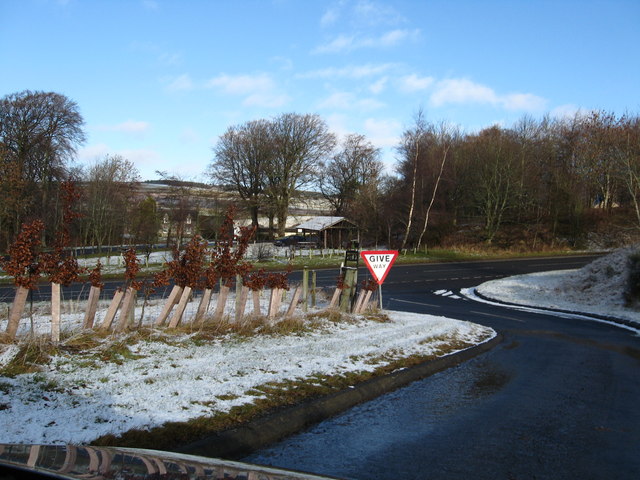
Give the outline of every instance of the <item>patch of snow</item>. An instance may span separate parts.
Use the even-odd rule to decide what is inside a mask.
[[[639,246],[620,249],[600,258],[580,269],[545,272],[514,276],[486,282],[476,288],[477,293],[491,299],[535,307],[543,307],[619,318],[636,322],[640,325],[640,311],[625,306],[624,293],[625,283],[629,273],[629,255],[640,250]]]
[[[475,344],[484,342],[496,335],[492,329],[467,322],[432,316],[395,312],[387,312],[392,322],[381,323],[362,319],[355,323],[334,324],[330,322],[312,333],[284,336],[228,337],[203,345],[197,345],[185,338],[167,343],[144,341],[130,348],[140,359],[125,361],[120,365],[98,361],[88,353],[54,357],[43,372],[1,379],[0,386],[0,425],[5,443],[85,443],[108,433],[119,434],[131,429],[149,429],[167,422],[179,422],[228,410],[234,406],[253,402],[258,397],[250,390],[264,383],[357,371],[369,371],[389,360],[373,365],[371,359],[383,356],[400,357],[416,354],[430,354],[452,338]]]

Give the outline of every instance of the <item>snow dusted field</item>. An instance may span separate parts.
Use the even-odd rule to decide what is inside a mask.
[[[248,393],[252,388],[269,382],[354,371],[369,371],[386,361],[373,365],[370,360],[387,354],[389,359],[418,354],[430,354],[443,344],[455,339],[477,344],[493,338],[495,331],[479,325],[438,317],[388,311],[392,321],[383,323],[360,318],[354,324],[329,322],[313,332],[286,336],[227,337],[201,346],[189,341],[188,336],[173,339],[171,343],[143,341],[130,348],[139,358],[121,363],[93,363],[91,352],[55,357],[42,372],[0,379],[0,441],[4,443],[86,443],[106,433],[118,434],[134,428],[151,428],[169,421],[179,421],[229,410],[233,406],[252,402],[256,397]],[[0,363],[4,363],[15,354],[16,346],[12,346],[0,356]],[[42,318],[37,324],[47,324]]]

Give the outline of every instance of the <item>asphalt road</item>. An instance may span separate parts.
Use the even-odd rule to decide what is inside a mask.
[[[472,301],[458,296],[460,288],[474,286],[486,280],[525,271],[538,271],[576,267],[588,262],[589,258],[551,259],[394,267],[383,287],[385,308],[449,316],[490,326],[504,335],[504,341],[494,349],[470,361],[359,406],[242,460],[351,479],[640,479],[640,337],[634,332],[599,322],[521,311]]]

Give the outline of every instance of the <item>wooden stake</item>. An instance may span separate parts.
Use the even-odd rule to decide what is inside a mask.
[[[256,316],[261,316],[260,299],[260,291],[256,290],[252,290],[253,306],[253,315]]]
[[[240,297],[239,302],[236,303],[236,308],[235,319],[236,323],[240,323],[243,319],[247,301],[249,291],[249,287],[243,286],[240,293]]]
[[[282,289],[276,288],[271,289],[271,296],[268,314],[268,317],[271,319],[275,318],[279,310],[282,297]]]
[[[25,307],[29,291],[26,287],[19,286],[16,291],[9,318],[7,325],[6,333],[10,341],[11,340],[15,339],[21,317]]]
[[[316,302],[317,280],[317,273],[314,269],[312,272],[311,281],[311,301],[312,307],[316,308]]]
[[[294,313],[301,296],[301,291],[300,287],[297,287],[295,291],[292,299],[288,309],[285,315],[286,319],[287,318],[291,317]]]
[[[105,330],[109,330],[114,319],[121,302],[124,295],[123,291],[120,290],[115,292],[102,324],[101,328]]]
[[[218,299],[215,312],[214,311],[213,322],[221,322],[224,314],[224,311],[230,288],[226,285],[221,287],[219,292]]]
[[[169,328],[176,328],[180,323],[190,296],[191,294],[191,287],[185,285],[177,307],[169,323]]]
[[[51,285],[51,307],[52,311],[51,330],[51,341],[54,343],[58,343],[60,339],[61,306],[60,289],[60,284],[52,282]]]
[[[364,299],[361,305],[359,314],[360,313],[364,313],[367,309],[369,306],[370,300],[373,292],[371,290],[367,291]]]
[[[364,289],[359,291],[355,304],[353,308],[353,313],[357,314],[361,312],[361,306],[364,299],[365,293]]]
[[[98,303],[101,290],[99,287],[91,286],[87,303],[86,311],[85,316],[83,323],[83,329],[89,329],[93,328]]]
[[[304,266],[303,271],[302,295],[302,299],[304,303],[303,309],[306,313],[307,309],[308,300],[309,284],[309,271],[307,266]]]
[[[131,287],[127,288],[127,289],[122,302],[122,306],[119,317],[118,322],[115,328],[116,332],[121,332],[125,331],[127,327],[130,323],[132,310],[135,304],[135,301],[137,290]]]
[[[157,326],[163,325],[170,313],[173,307],[179,300],[183,289],[179,285],[174,285],[160,315],[154,324]]]
[[[212,289],[208,288],[204,290],[196,315],[195,321],[200,327],[204,323],[204,319],[208,310],[208,309],[212,294]]]
[[[329,308],[334,308],[338,305],[338,301],[342,292],[342,289],[338,288],[336,288],[333,295],[329,305]]]

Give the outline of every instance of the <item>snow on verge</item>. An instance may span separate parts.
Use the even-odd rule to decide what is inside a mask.
[[[617,250],[608,255],[600,258],[580,269],[545,272],[514,276],[486,282],[475,289],[478,293],[488,298],[534,307],[544,307],[619,318],[636,322],[640,325],[640,311],[625,307],[624,292],[629,266],[628,258],[630,254],[639,250],[640,245]]]
[[[201,347],[186,340],[178,345],[155,342],[143,342],[133,347],[134,353],[142,357],[122,364],[81,362],[78,355],[54,358],[44,372],[0,379],[0,428],[3,443],[86,443],[108,433],[118,434],[134,428],[148,429],[170,421],[185,421],[191,418],[227,411],[233,406],[252,402],[256,397],[247,393],[251,388],[270,382],[311,376],[315,374],[337,374],[349,371],[366,371],[376,368],[367,360],[384,355],[397,357],[433,353],[442,344],[453,338],[478,345],[492,338],[496,335],[492,329],[467,322],[432,316],[393,311],[388,313],[392,321],[384,323],[363,320],[353,324],[334,324],[327,322],[326,328],[302,335],[276,336],[259,336],[248,338],[228,337]]]

